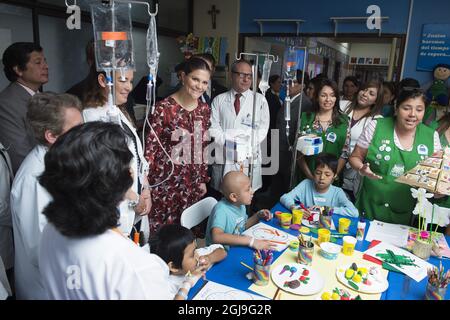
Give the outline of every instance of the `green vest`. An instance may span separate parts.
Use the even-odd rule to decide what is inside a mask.
[[[339,159],[341,155],[346,141],[348,128],[349,124],[349,120],[348,116],[343,114],[340,118],[341,123],[336,127],[331,125],[327,128],[326,132],[321,132],[323,134],[315,133],[322,137],[323,143],[323,153],[329,153],[335,155]],[[304,112],[306,113],[302,113],[301,120],[301,131],[306,130],[306,126],[308,126],[312,129],[312,125],[314,121],[316,113],[308,113]],[[316,156],[306,156],[305,158],[309,168],[313,173],[315,169],[315,160]]]
[[[417,128],[413,148],[411,151],[402,151],[395,146],[394,137],[395,118],[385,118],[381,119],[377,119],[377,124],[373,138],[368,150],[366,160],[370,165],[371,170],[376,174],[384,177],[379,180],[374,180],[364,177],[361,189],[357,196],[356,207],[370,219],[375,219],[389,223],[409,225],[411,216],[415,205],[416,200],[412,198],[410,190],[411,186],[395,182],[397,178],[416,166],[418,162],[430,155],[434,152],[434,130],[420,123]]]

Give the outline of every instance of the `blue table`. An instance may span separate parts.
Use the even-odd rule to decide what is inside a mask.
[[[207,272],[206,277],[209,280],[245,291],[254,293],[248,289],[252,284],[245,276],[250,270],[240,264],[241,261],[250,266],[253,266],[252,256],[253,250],[247,247],[232,247],[229,251],[226,259],[215,265]],[[420,282],[418,282],[401,273],[393,272],[389,272],[388,279],[390,288],[381,295],[381,300],[423,300],[426,288],[427,277]],[[428,262],[439,267],[440,260],[446,270],[450,268],[450,260],[446,259],[441,260],[431,256]],[[200,290],[204,283],[204,280],[200,280],[190,291],[188,299],[191,299]],[[355,249],[361,251],[366,251],[371,242],[365,241],[358,241]],[[352,222],[348,233],[355,236],[357,227],[358,218],[350,218]],[[290,211],[279,203],[270,211],[277,211],[288,212]],[[279,224],[273,219],[267,224],[280,228]],[[333,220],[336,226],[338,226],[339,215],[333,215]],[[298,236],[298,231],[282,229],[295,236]],[[283,252],[274,252],[274,259],[278,258]],[[450,299],[450,290],[448,290],[445,297],[446,301]],[[370,224],[369,221],[366,225],[366,235]],[[338,239],[337,243],[342,245],[342,239]],[[450,242],[450,237],[446,236],[447,242]]]

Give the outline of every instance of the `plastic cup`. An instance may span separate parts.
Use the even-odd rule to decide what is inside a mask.
[[[303,216],[303,211],[300,209],[297,208],[292,210],[292,224],[296,224],[301,225]]]
[[[282,212],[280,211],[276,211],[275,214],[275,216],[280,223],[281,221],[281,216]]]
[[[331,235],[331,231],[328,229],[322,228],[318,230],[318,241],[319,245],[323,242],[329,242],[330,240]]]
[[[345,255],[349,256],[353,255],[355,247],[357,241],[355,237],[349,236],[344,236],[343,239],[342,253]]]
[[[446,295],[447,287],[438,287],[433,285],[429,282],[427,282],[427,284],[425,296],[426,300],[444,300]]]
[[[330,216],[326,216],[322,214],[320,214],[319,217],[319,227],[329,229],[331,229],[332,221],[332,217]]]
[[[268,284],[270,275],[270,266],[272,265],[262,265],[255,263],[254,265],[253,276],[253,280],[254,284],[260,286],[264,286]]]
[[[351,220],[347,218],[340,218],[339,221],[339,228],[338,226],[339,233],[345,233],[345,234],[349,232],[349,228],[351,223]]]
[[[304,246],[300,245],[299,244],[298,253],[298,263],[306,265],[311,265],[314,253],[314,246],[313,242],[309,241],[307,241]]]
[[[285,229],[289,229],[291,224],[292,218],[292,214],[288,213],[282,213],[281,216],[281,227]]]

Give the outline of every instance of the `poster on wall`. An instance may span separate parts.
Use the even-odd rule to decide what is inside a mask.
[[[424,24],[422,31],[418,57],[416,69],[420,71],[432,71],[435,65],[442,63],[450,64],[450,24]]]

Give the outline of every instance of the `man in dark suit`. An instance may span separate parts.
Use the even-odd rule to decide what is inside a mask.
[[[296,82],[294,80],[294,85],[289,88],[289,95],[291,98],[290,117],[289,130],[289,141],[286,135],[286,122],[284,119],[284,111],[278,113],[277,115],[276,126],[279,131],[279,170],[273,179],[272,188],[271,187],[273,197],[279,199],[281,195],[289,191],[289,186],[291,174],[292,156],[292,148],[295,148],[295,139],[298,123],[299,113],[312,109],[312,102],[304,93],[304,89],[305,85],[301,83],[302,79],[302,70],[297,70]],[[300,99],[301,101],[301,108],[300,105]]]
[[[5,77],[11,82],[0,94],[0,141],[7,150],[10,156],[14,174],[26,156],[36,144],[33,133],[26,121],[26,115],[28,103],[31,98],[39,89],[44,84],[48,82],[48,66],[42,48],[34,43],[22,42],[18,42],[9,46],[5,51],[2,58],[4,66]]]

